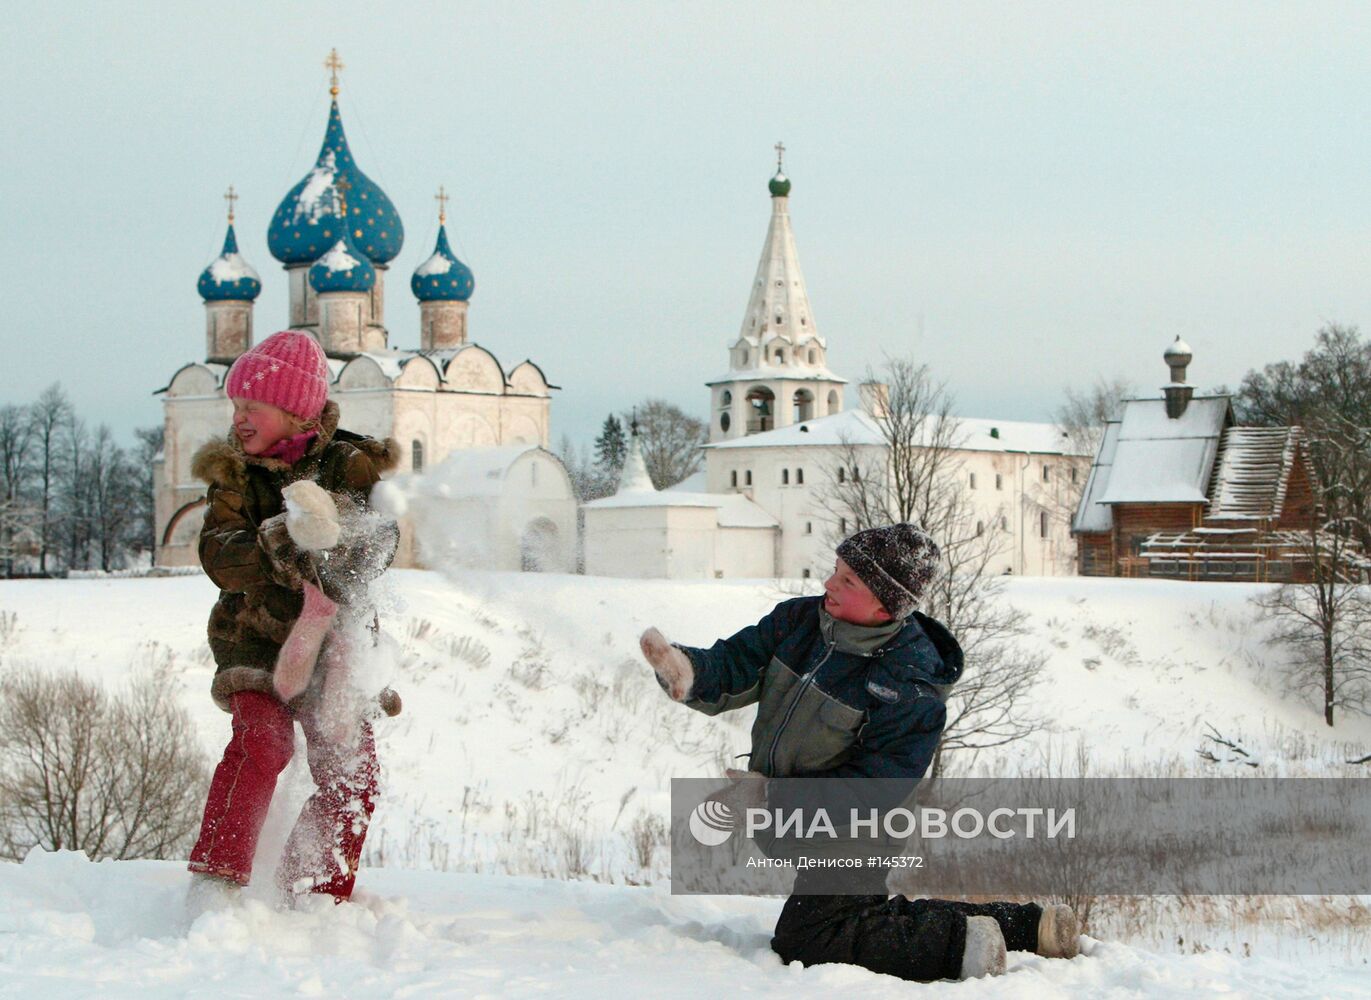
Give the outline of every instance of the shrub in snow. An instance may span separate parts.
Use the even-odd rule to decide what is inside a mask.
[[[116,696],[73,673],[48,673],[28,668],[0,678],[0,856],[20,860],[36,845],[47,850],[80,850],[93,859],[184,858],[200,821],[200,809],[209,776],[209,763],[196,741],[188,715],[177,705],[165,675],[145,676]]]

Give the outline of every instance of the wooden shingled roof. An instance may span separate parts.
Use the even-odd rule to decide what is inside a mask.
[[[1205,520],[1246,520],[1275,519],[1280,517],[1301,438],[1300,427],[1244,427],[1230,426],[1223,432],[1215,462],[1215,472],[1211,480]]]

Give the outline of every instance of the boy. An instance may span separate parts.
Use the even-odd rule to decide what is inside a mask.
[[[946,721],[944,698],[963,670],[963,651],[946,627],[914,609],[938,568],[940,549],[927,533],[908,523],[862,530],[840,543],[833,575],[825,582],[825,596],[785,601],[758,623],[706,649],[672,645],[655,627],[644,632],[639,645],[669,696],[709,715],[758,703],[748,772],[731,771],[733,803],[743,808],[768,802],[768,780],[788,777],[901,779],[915,784],[927,771]],[[849,963],[914,981],[965,978],[1004,972],[1006,945],[1051,956],[1073,956],[1076,948],[1076,920],[1068,907],[886,898],[883,870],[875,883],[868,874],[860,895],[806,894],[803,871],[778,920],[772,946],[785,962]]]

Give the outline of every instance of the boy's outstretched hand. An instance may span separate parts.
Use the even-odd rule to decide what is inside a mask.
[[[672,699],[679,702],[686,700],[693,686],[694,672],[690,659],[680,650],[671,645],[660,631],[654,627],[646,630],[640,638],[640,648],[645,658],[654,669],[659,683]]]

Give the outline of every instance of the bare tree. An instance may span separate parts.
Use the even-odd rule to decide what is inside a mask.
[[[164,445],[164,425],[159,424],[135,430],[136,445],[128,457],[129,464],[128,474],[133,492],[131,507],[131,520],[126,533],[126,542],[135,557],[151,557],[156,550],[157,541],[156,533],[155,494],[153,471],[156,460]]]
[[[610,495],[614,492],[617,480],[609,475],[603,465],[591,459],[586,447],[577,448],[568,435],[563,434],[556,449],[556,453],[568,471],[578,502],[584,503]]]
[[[95,461],[92,437],[84,419],[73,414],[65,425],[66,461],[57,496],[61,525],[66,535],[66,561],[68,569],[91,569],[91,541],[94,501],[91,474]]]
[[[1107,422],[1118,419],[1122,411],[1122,402],[1134,392],[1132,384],[1124,378],[1107,379],[1100,377],[1087,389],[1065,388],[1063,401],[1053,415],[1055,423],[1065,435],[1073,453],[1093,456],[1098,452]]]
[[[1060,431],[1067,456],[1059,473],[1044,481],[1035,481],[1027,492],[1038,511],[1046,513],[1054,524],[1069,526],[1079,505],[1088,477],[1088,462],[1098,454],[1107,422],[1120,418],[1123,403],[1134,391],[1131,383],[1123,378],[1106,379],[1100,376],[1090,387],[1079,390],[1071,386],[1065,389],[1062,403],[1053,414],[1054,422]]]
[[[59,384],[55,383],[45,389],[31,408],[38,494],[36,501],[39,512],[39,573],[47,573],[49,555],[53,547],[52,540],[53,509],[64,458],[63,443],[63,430],[72,417],[71,405]]]
[[[188,715],[174,703],[166,676],[146,677],[134,683],[125,695],[114,697],[75,674],[30,670],[6,675],[0,682],[0,855],[19,860],[35,844],[49,850],[81,850],[92,858],[181,857],[198,824],[199,809],[210,766],[196,742]]]
[[[1365,525],[1360,516],[1371,490],[1371,428],[1358,427],[1349,420],[1325,413],[1318,416],[1318,427],[1309,431],[1322,460],[1321,480],[1303,546],[1313,579],[1307,584],[1287,584],[1257,598],[1257,604],[1269,613],[1276,627],[1273,638],[1292,652],[1290,679],[1297,690],[1314,695],[1321,703],[1326,724],[1333,727],[1336,709],[1366,712],[1371,705],[1371,590],[1366,585],[1371,563],[1360,543]]]
[[[646,468],[655,487],[660,490],[676,484],[698,471],[704,462],[701,447],[708,441],[708,428],[703,422],[683,412],[680,408],[661,399],[646,399],[629,414],[625,414],[625,424],[636,419],[640,443]]]
[[[0,406],[0,560],[6,577],[13,576],[18,536],[25,526],[27,489],[31,470],[33,435],[33,423],[25,407],[13,405]]]
[[[959,454],[962,435],[951,394],[926,368],[908,359],[887,358],[879,374],[868,370],[865,389],[878,439],[842,441],[815,496],[834,544],[853,531],[884,524],[910,521],[929,531],[942,549],[942,564],[923,601],[926,612],[949,627],[965,650],[968,669],[948,700],[948,721],[931,771],[934,778],[943,772],[945,754],[963,751],[975,752],[1007,744],[1033,733],[1039,723],[1027,708],[1027,693],[1039,679],[1044,659],[1021,648],[1025,616],[1000,599],[1001,581],[989,566],[1011,543],[998,518],[978,522]]]
[[[1371,427],[1371,342],[1363,341],[1356,327],[1331,323],[1318,331],[1314,345],[1298,363],[1281,361],[1247,373],[1233,403],[1240,423],[1261,426],[1303,426],[1308,433],[1310,459],[1318,482],[1327,488],[1341,472],[1335,472],[1341,460],[1337,454],[1326,454],[1325,448],[1339,439],[1338,426]],[[1364,549],[1371,550],[1371,492],[1364,491],[1346,498],[1355,531]]]
[[[134,522],[140,485],[127,453],[116,444],[107,425],[101,424],[90,440],[85,492],[88,498],[88,529],[91,543],[98,556],[100,569],[107,572],[116,568],[128,551],[128,533]]]

